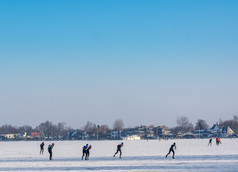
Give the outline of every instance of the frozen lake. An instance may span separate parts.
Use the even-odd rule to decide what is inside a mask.
[[[182,172],[193,171],[212,172],[216,171],[225,172],[233,172],[238,171],[238,139],[221,139],[222,144],[219,146],[215,146],[215,139],[213,139],[213,146],[207,146],[208,142],[208,139],[194,139],[188,140],[171,140],[165,141],[153,140],[123,141],[124,145],[122,149],[123,154],[121,159],[112,157],[116,150],[116,146],[122,141],[55,141],[55,146],[53,150],[53,161],[48,161],[49,155],[46,147],[53,142],[45,141],[45,151],[43,155],[39,154],[41,142],[31,141],[23,142],[0,142],[0,171],[10,171],[14,172],[19,171],[60,171],[95,171],[118,172],[130,171],[134,172],[171,171],[178,171]],[[86,143],[91,144],[92,148],[90,152],[90,161],[81,160],[82,152],[82,146],[86,144]],[[175,159],[172,159],[170,154],[166,160],[165,156],[173,142],[176,142],[177,147],[176,151]]]

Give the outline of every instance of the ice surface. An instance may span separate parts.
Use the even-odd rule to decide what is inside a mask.
[[[215,171],[224,172],[233,172],[238,171],[238,139],[221,139],[222,144],[220,146],[216,146],[214,140],[212,147],[208,146],[208,139],[182,139],[180,140],[170,140],[166,141],[152,140],[123,141],[124,143],[122,150],[123,154],[121,159],[119,159],[118,155],[114,158],[112,157],[116,150],[116,145],[122,142],[122,141],[54,141],[55,145],[53,152],[53,160],[49,161],[49,155],[47,151],[47,146],[53,142],[45,141],[45,151],[43,155],[39,154],[41,142],[35,141],[7,142],[0,142],[0,171],[10,171],[14,172],[19,171],[52,171],[56,172],[69,171],[94,171],[119,172],[130,171],[134,172],[173,171],[179,171],[183,172],[194,171],[211,172]],[[90,161],[81,160],[82,152],[82,146],[86,144],[86,143],[91,144],[92,148],[90,152]],[[177,148],[175,151],[175,159],[172,159],[170,154],[166,160],[165,156],[173,142],[176,142]]]

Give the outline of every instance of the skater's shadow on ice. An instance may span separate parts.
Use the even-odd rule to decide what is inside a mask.
[[[73,167],[15,167],[9,168],[11,167],[7,167],[1,168],[0,166],[0,171],[72,171],[95,171],[118,171],[116,170],[122,171],[141,170],[163,170],[161,171],[168,170],[174,170],[174,169],[182,171],[187,169],[189,167],[183,166],[179,166],[175,164],[174,165],[170,164],[159,164],[158,162],[158,165],[147,165],[129,166],[119,166],[121,165],[115,166],[95,166],[79,167],[81,166]],[[205,168],[203,167],[196,167],[197,171],[199,169]],[[216,166],[215,164],[214,167]]]
[[[136,161],[145,160],[160,160],[164,159],[164,156],[139,156],[141,157],[133,156],[127,156],[125,157],[120,158],[118,157],[93,157],[89,160],[87,161],[83,160],[79,157],[80,158],[74,157],[75,158],[67,157],[68,158],[55,157],[52,162],[91,162],[106,161],[104,162],[111,161],[125,161],[138,160]],[[17,158],[9,159],[11,158],[7,158],[5,159],[0,159],[0,162],[50,162],[48,159],[44,158]]]
[[[165,156],[126,156],[121,158],[117,157],[93,157],[89,160],[88,161],[82,160],[79,156],[78,158],[72,157],[63,158],[59,157],[55,157],[52,162],[99,162],[120,161],[139,161],[154,160],[156,161],[165,159]],[[5,159],[0,159],[0,163],[3,162],[21,162],[19,163],[28,162],[50,162],[48,159],[44,158],[17,158],[9,159],[11,158],[7,158]]]
[[[98,162],[103,161],[107,162],[112,161],[160,161],[171,160],[172,157],[170,156],[167,157],[169,158],[165,158],[165,156],[126,156],[121,158],[117,157],[92,157],[89,161],[81,160],[81,158],[74,157],[62,158],[58,158],[56,157],[52,162],[89,162],[87,163],[94,162]],[[238,155],[185,155],[179,156],[175,156],[175,161],[193,161],[198,160],[202,161],[209,160],[236,160],[238,159]],[[4,159],[0,159],[0,163],[3,162],[46,162],[50,162],[48,159],[38,158],[15,158],[13,159],[8,158]]]

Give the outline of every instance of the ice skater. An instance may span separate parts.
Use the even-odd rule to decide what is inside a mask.
[[[93,147],[91,145],[87,148],[86,153],[85,160],[89,160],[90,153],[90,149]]]
[[[218,136],[216,139],[216,144],[218,147],[220,143],[221,144],[220,138]]]
[[[84,156],[85,156],[85,161],[87,156],[86,155],[87,155],[88,145],[87,143],[84,147],[83,145],[83,149],[82,152],[83,154],[81,159],[83,160]]]
[[[44,143],[43,141],[40,145],[40,154],[43,154],[44,150]]]
[[[209,145],[212,146],[212,138],[209,139],[208,147]]]
[[[54,143],[52,143],[52,144],[48,146],[48,151],[50,155],[49,158],[49,160],[52,160],[52,150],[54,146]]]
[[[117,145],[117,150],[115,154],[112,156],[115,157],[115,156],[119,151],[120,153],[119,159],[120,158],[121,158],[122,153],[121,148],[123,145],[123,141],[121,144]]]
[[[171,146],[167,155],[166,154],[166,159],[168,155],[172,152],[173,152],[173,154],[172,158],[174,159],[175,152],[174,149],[174,147],[176,151],[176,146],[175,141]]]

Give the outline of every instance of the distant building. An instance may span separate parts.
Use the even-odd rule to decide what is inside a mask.
[[[173,137],[173,136],[170,130],[166,127],[162,126],[159,126],[154,129],[155,137],[156,138],[168,138]]]
[[[235,136],[235,134],[233,130],[229,127],[224,127],[224,125],[221,129],[221,136],[224,137],[230,137]]]
[[[31,132],[31,136],[33,139],[37,139],[40,138],[41,134],[40,132]]]
[[[211,129],[210,128],[211,133],[219,132],[219,128],[218,124],[214,124]]]
[[[1,134],[0,136],[1,140],[13,140],[17,138],[18,136],[18,134]]]
[[[215,137],[219,136],[220,132],[220,128],[219,128],[218,124],[214,124],[211,129],[207,130],[210,132],[210,136],[209,134],[208,137]]]
[[[197,138],[208,138],[211,134],[211,130],[194,130],[193,133],[194,137]]]

